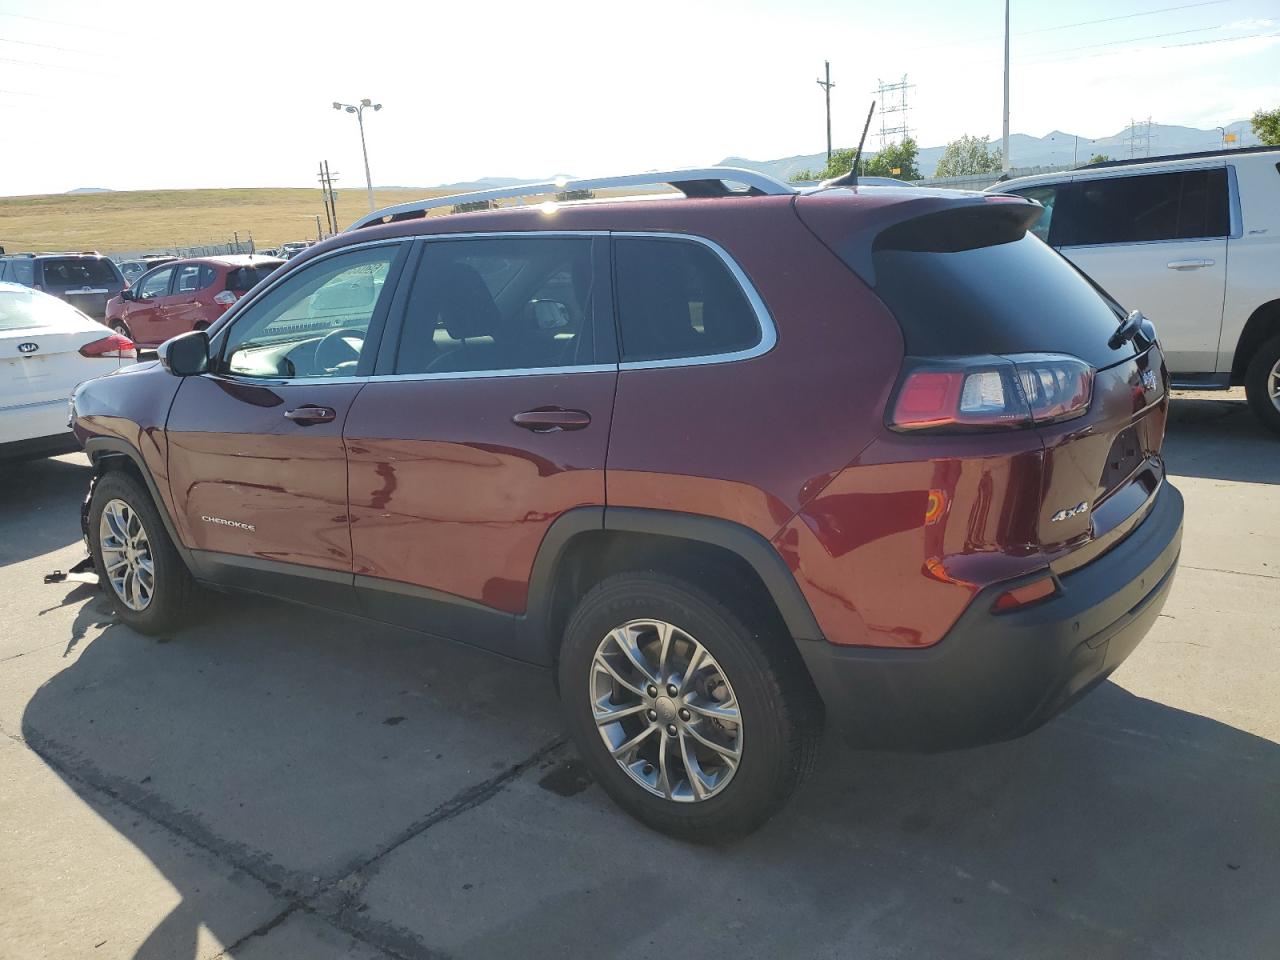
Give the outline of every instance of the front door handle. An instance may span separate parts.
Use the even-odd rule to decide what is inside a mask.
[[[1213,266],[1216,260],[1210,259],[1184,259],[1171,261],[1167,263],[1167,268],[1174,270],[1189,270]]]
[[[309,425],[317,423],[330,422],[336,420],[336,412],[333,408],[308,404],[285,412],[283,416],[301,425]]]
[[[564,409],[556,407],[546,407],[514,414],[511,421],[516,425],[534,432],[543,433],[582,429],[588,426],[592,420],[586,411]]]

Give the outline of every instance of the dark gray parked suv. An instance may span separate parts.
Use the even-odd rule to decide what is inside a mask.
[[[89,316],[100,320],[105,318],[107,301],[121,292],[126,286],[125,279],[116,265],[110,260],[97,254],[25,254],[0,257],[0,280],[17,283],[40,290],[62,299]]]

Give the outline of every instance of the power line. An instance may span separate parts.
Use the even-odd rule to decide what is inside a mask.
[[[1043,54],[1036,54],[1029,58],[1018,62],[1025,64],[1044,64],[1096,58],[1138,51],[1130,49],[1123,50],[1109,50],[1099,53],[1062,57],[1051,55],[1068,51],[1046,51],[1047,57]],[[1162,44],[1157,49],[1175,49],[1185,47],[1212,44],[1258,38],[1278,36],[1278,33],[1257,32],[1238,36],[1171,44]],[[1076,48],[1066,48],[1070,50],[1088,49],[1095,47],[1137,42],[1152,39],[1158,39],[1219,28],[1226,25],[1215,27],[1135,38],[1127,40]],[[994,58],[983,62],[995,62]]]
[[[58,70],[63,70],[97,76],[108,76],[119,77],[124,75],[118,72],[93,69],[84,69],[67,65],[5,57],[0,57],[0,62]]]
[[[1098,19],[1062,24],[1022,31],[1015,35],[1022,36],[1065,29],[1101,24],[1153,15],[1157,14],[1226,3],[1233,0],[1200,0],[1200,2],[1190,3]]]
[[[70,48],[37,42],[0,37],[0,42],[15,44],[59,51],[82,55],[102,56],[103,54],[90,50],[74,48]]]

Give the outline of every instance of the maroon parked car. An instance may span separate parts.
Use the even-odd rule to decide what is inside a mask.
[[[97,468],[83,520],[90,551],[121,620],[145,632],[169,631],[188,615],[198,585],[266,593],[479,645],[554,670],[568,725],[591,772],[620,805],[647,824],[690,840],[716,841],[752,830],[778,808],[811,766],[824,723],[866,746],[935,751],[1013,738],[1042,724],[1114,671],[1148,631],[1166,599],[1179,555],[1183,507],[1160,458],[1168,402],[1166,365],[1150,324],[1125,312],[1027,229],[1041,209],[1024,198],[844,185],[802,193],[753,172],[714,169],[571,184],[585,190],[665,179],[686,197],[528,206],[422,219],[435,200],[389,208],[296,258],[210,328],[165,343],[159,359],[83,385],[74,396],[74,428]],[[487,200],[540,189],[522,186],[482,194]]]
[[[107,302],[105,323],[140,346],[153,347],[179,334],[207,328],[232,305],[285,262],[281,259],[249,255],[222,256],[170,261],[138,277],[133,284]]]

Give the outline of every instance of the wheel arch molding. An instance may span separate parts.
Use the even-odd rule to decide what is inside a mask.
[[[530,578],[527,610],[523,622],[530,651],[545,651],[545,662],[555,663],[565,622],[582,594],[603,577],[627,569],[643,569],[646,565],[661,566],[681,544],[692,546],[691,555],[715,553],[753,572],[767,597],[749,597],[758,607],[762,599],[770,602],[787,633],[794,641],[822,639],[822,632],[798,584],[782,556],[762,535],[740,524],[717,517],[648,508],[616,507],[579,507],[562,514],[547,531],[534,562]],[[628,549],[639,544],[648,544],[639,550]],[[694,563],[684,572],[693,572]]]
[[[116,463],[127,462],[144,484],[163,523],[169,538],[185,564],[191,569],[191,554],[179,537],[165,501],[140,451],[127,441],[117,437],[92,437],[84,442],[84,449],[95,470],[81,512],[82,529],[87,541],[88,533],[87,527],[90,498],[99,478],[113,468]]]

